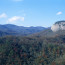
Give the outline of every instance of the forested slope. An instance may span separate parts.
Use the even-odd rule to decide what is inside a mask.
[[[60,39],[60,37],[56,37],[51,39],[50,37],[48,42],[48,38],[44,38],[30,37],[20,37],[8,36],[6,37],[1,37],[0,40],[0,65],[57,65],[62,64],[60,65],[65,65],[65,44],[63,43],[65,43],[64,39],[65,41],[65,35],[62,39],[62,35]],[[59,39],[61,42],[60,43],[56,41],[58,40],[55,39]],[[61,62],[59,62],[60,59]]]
[[[26,36],[30,34],[36,33],[44,30],[47,29],[47,28],[39,26],[35,27],[29,27],[19,26],[11,24],[7,24],[5,25],[0,25],[0,37],[3,36],[11,35],[18,36]]]

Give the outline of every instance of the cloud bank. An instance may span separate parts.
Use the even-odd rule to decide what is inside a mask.
[[[63,21],[64,22],[59,22],[55,24],[51,27],[51,30],[54,32],[56,32],[60,30],[65,30],[65,22]]]

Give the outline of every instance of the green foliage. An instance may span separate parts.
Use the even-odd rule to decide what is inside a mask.
[[[33,38],[29,37],[18,37],[12,36],[9,36],[5,37],[1,37],[0,40],[0,65],[64,65],[65,63],[65,44],[63,43],[64,44],[59,43],[58,45],[56,39],[55,42],[51,40],[54,40],[55,38],[48,40],[49,39],[45,38],[47,39],[39,38],[31,37]],[[62,42],[63,42],[61,39],[59,40]],[[62,62],[59,62],[60,61]]]

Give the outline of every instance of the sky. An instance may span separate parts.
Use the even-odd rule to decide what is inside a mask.
[[[32,26],[37,26],[50,27],[51,26],[56,22],[61,20],[65,20],[65,0],[0,0],[0,24],[14,24],[19,26],[23,26],[27,27]]]

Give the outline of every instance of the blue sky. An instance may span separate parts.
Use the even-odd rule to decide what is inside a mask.
[[[30,26],[40,26],[47,27],[51,26],[57,21],[61,20],[65,20],[65,0],[0,0],[0,24],[13,24],[21,26],[27,26],[25,27]]]

